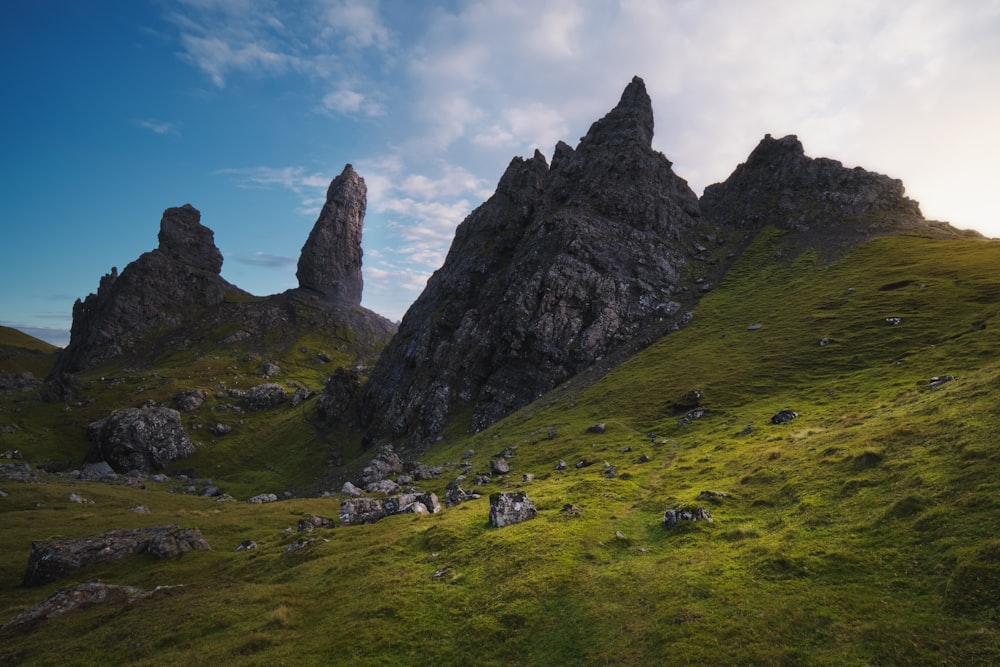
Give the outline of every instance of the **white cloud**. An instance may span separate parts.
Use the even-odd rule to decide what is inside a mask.
[[[386,112],[380,103],[374,101],[371,97],[348,88],[341,88],[326,95],[322,101],[324,108],[330,111],[343,114],[361,114],[373,117],[383,116]]]
[[[170,122],[158,121],[150,119],[135,120],[134,122],[137,126],[149,130],[154,133],[160,135],[174,135],[179,136],[180,132],[176,123]]]

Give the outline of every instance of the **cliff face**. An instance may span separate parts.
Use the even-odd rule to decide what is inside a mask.
[[[362,412],[372,440],[393,439],[416,445],[432,441],[455,413],[469,414],[467,426],[475,431],[518,409],[618,347],[636,338],[647,325],[682,322],[703,278],[706,247],[698,245],[699,205],[687,183],[672,172],[670,160],[652,149],[653,119],[650,101],[641,78],[630,82],[616,107],[590,128],[575,150],[560,141],[549,166],[539,152],[529,159],[514,158],[501,178],[495,194],[460,224],[445,263],[404,317],[396,337],[381,355],[362,396]]]
[[[60,356],[55,373],[76,371],[92,367],[133,347],[138,339],[152,330],[176,327],[194,311],[217,305],[229,294],[246,294],[220,277],[223,257],[215,245],[213,232],[200,224],[200,211],[189,205],[167,209],[162,216],[158,238],[159,246],[130,263],[119,275],[115,268],[101,279],[98,291],[74,303],[70,343]]]

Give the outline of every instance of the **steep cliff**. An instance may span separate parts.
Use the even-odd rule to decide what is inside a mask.
[[[664,155],[652,149],[653,112],[644,84],[637,76],[626,88],[617,107],[593,125],[575,150],[560,141],[549,166],[540,152],[528,159],[514,158],[500,180],[495,194],[460,224],[445,262],[403,319],[398,334],[380,357],[363,395],[362,408],[371,440],[390,439],[417,445],[433,440],[457,414],[465,427],[478,430],[521,407],[615,349],[635,339],[647,325],[671,326],[683,321],[694,298],[706,285],[705,274],[713,272],[711,252],[702,244],[698,199]],[[718,237],[705,232],[706,242],[718,246]]]

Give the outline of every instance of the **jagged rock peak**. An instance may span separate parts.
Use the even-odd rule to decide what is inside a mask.
[[[654,120],[651,100],[646,90],[644,81],[636,75],[624,90],[618,105],[602,118],[593,124],[582,142],[599,145],[614,139],[635,141],[646,147],[651,147],[654,125]]]
[[[800,231],[837,227],[848,246],[878,233],[890,233],[922,223],[923,219],[918,203],[906,197],[902,181],[857,167],[849,169],[836,159],[807,157],[797,136],[790,135],[777,139],[768,134],[759,143],[744,163],[739,165],[725,182],[707,186],[700,202],[701,210],[715,222],[746,229],[755,229],[767,225]]]
[[[165,210],[161,220],[158,238],[159,243],[158,250],[173,259],[193,268],[220,274],[223,261],[223,256],[215,244],[213,231],[200,223],[201,213],[188,203],[180,207],[173,207]]]
[[[325,204],[301,252],[296,274],[301,288],[321,293],[330,303],[355,306],[360,304],[363,289],[361,244],[363,220],[365,215],[367,190],[364,179],[356,173],[351,164],[347,164],[341,174],[333,179],[328,189]]]
[[[575,149],[559,141],[548,166],[542,153],[511,160],[493,195],[460,224],[444,264],[428,281],[426,289],[405,314],[396,336],[383,351],[362,393],[361,414],[370,444],[387,439],[399,445],[420,447],[434,441],[452,419],[469,420],[463,425],[476,432],[521,407],[593,363],[626,346],[645,344],[651,327],[666,329],[685,323],[687,309],[712,279],[715,266],[695,239],[700,224],[697,198],[684,180],[674,174],[666,157],[651,147],[653,124],[651,103],[642,80],[636,77],[625,89],[617,106],[593,125]]]

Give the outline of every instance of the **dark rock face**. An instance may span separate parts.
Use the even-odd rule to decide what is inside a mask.
[[[835,259],[857,244],[874,237],[908,231],[941,237],[955,237],[965,235],[946,224],[929,222],[924,219],[917,202],[906,197],[902,181],[857,167],[849,169],[834,159],[806,157],[802,144],[794,134],[778,139],[766,135],[743,164],[739,165],[725,182],[708,186],[700,201],[702,214],[712,222],[723,227],[754,232],[771,225],[790,234],[788,241],[792,250],[812,247],[825,260]]]
[[[142,336],[152,330],[163,330],[179,325],[192,309],[203,308],[221,303],[228,294],[246,294],[220,277],[223,258],[215,244],[213,232],[200,224],[200,213],[190,205],[167,209],[161,219],[158,248],[141,256],[127,266],[119,276],[116,268],[102,278],[97,292],[74,304],[70,343],[61,355],[53,375],[90,368],[135,346]]]
[[[366,210],[366,184],[349,163],[338,177],[334,178],[328,189],[326,202],[302,250],[296,272],[300,288],[319,292],[326,300],[339,305],[355,306],[360,304],[363,286],[362,271],[362,250],[361,245],[362,225]]]
[[[489,524],[497,528],[522,522],[533,518],[537,515],[537,511],[524,492],[502,492],[491,494],[490,499]]]
[[[617,107],[594,124],[575,150],[560,141],[549,166],[538,151],[531,159],[512,159],[494,194],[459,226],[444,266],[431,277],[425,290],[406,314],[396,336],[381,356],[362,395],[362,414],[373,440],[385,438],[423,445],[437,436],[458,407],[471,408],[470,430],[479,430],[521,407],[615,349],[635,339],[653,322],[666,329],[682,321],[696,291],[684,276],[692,254],[690,238],[699,222],[698,200],[685,181],[674,174],[668,159],[651,148],[653,121],[650,101],[641,79],[636,78],[627,86]]]
[[[356,398],[360,383],[360,373],[353,369],[338,368],[328,379],[325,384],[324,390],[317,401],[317,412],[326,424],[349,423],[354,423],[358,420],[356,415],[357,409]]]
[[[23,583],[26,587],[40,585],[62,578],[87,565],[118,560],[134,554],[149,552],[158,557],[174,557],[186,551],[211,549],[198,529],[179,529],[175,524],[143,529],[130,529],[111,530],[96,536],[63,539],[44,542],[33,542]]]
[[[171,462],[194,454],[195,446],[184,432],[179,413],[175,410],[164,407],[120,409],[88,426],[88,439],[93,443],[83,462],[106,461],[118,473],[136,470],[144,472],[153,472],[163,469]]]

